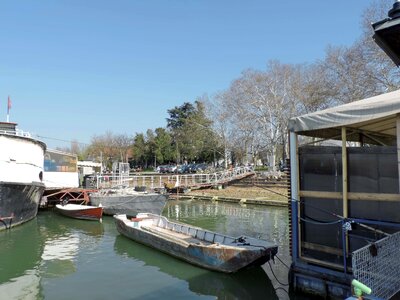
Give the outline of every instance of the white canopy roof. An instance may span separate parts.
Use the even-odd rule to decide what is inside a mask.
[[[360,135],[354,133],[359,133],[368,138],[370,142],[377,139],[383,143],[393,144],[396,138],[396,122],[397,116],[400,112],[400,90],[399,90],[343,105],[312,113],[290,119],[289,124],[289,130],[298,133],[302,135],[334,139],[340,139],[341,127],[345,127],[351,130],[351,128],[354,136],[348,140],[360,140]]]
[[[78,161],[77,165],[81,167],[101,167],[101,163],[90,161]]]

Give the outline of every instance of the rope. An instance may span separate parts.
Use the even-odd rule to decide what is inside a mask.
[[[304,222],[316,225],[334,225],[342,222],[342,220],[339,220],[330,222],[326,222],[316,221],[310,220],[303,218],[300,217],[300,220],[304,221]]]
[[[309,204],[306,205],[322,212],[324,212],[342,220],[353,220],[350,218],[345,218],[342,216],[334,213]],[[364,224],[357,222],[351,221],[369,230],[382,234],[386,236],[390,236],[391,235],[387,233],[380,230]],[[287,197],[287,195],[286,195],[261,186],[255,185],[256,186],[264,189],[276,194]],[[317,223],[313,223],[316,225],[326,225],[340,223],[338,222],[320,222],[319,224],[317,220]],[[299,203],[305,205],[304,201],[298,200],[291,198],[290,201]],[[307,222],[312,223],[311,221],[300,218],[303,221]]]
[[[289,270],[290,270],[290,267],[289,266],[285,264],[285,262],[281,260],[278,256],[279,255],[275,255],[276,258]]]
[[[278,287],[273,289],[276,291],[278,290],[282,290],[289,296],[290,296],[288,291],[282,287]]]
[[[272,273],[275,279],[280,285],[285,286],[289,286],[289,283],[286,284],[279,281],[279,280],[276,276],[274,272],[270,263],[270,261],[268,261],[269,266]]]

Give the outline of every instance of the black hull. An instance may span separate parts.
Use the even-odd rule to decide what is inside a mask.
[[[139,213],[147,212],[159,215],[161,214],[166,203],[168,199],[168,196],[163,194],[145,194],[135,195],[107,196],[109,195],[101,196],[91,194],[90,199],[91,205],[96,206],[102,205],[103,209],[103,214],[108,215],[121,214],[125,214],[131,216],[135,216]]]
[[[39,203],[45,188],[44,184],[36,182],[30,184],[24,183],[0,182],[0,230],[1,230],[16,226],[28,221],[36,217],[38,210]]]

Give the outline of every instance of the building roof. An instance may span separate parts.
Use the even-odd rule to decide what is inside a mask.
[[[349,129],[350,135],[348,135],[348,140],[359,141],[361,135],[370,142],[374,144],[394,144],[396,141],[396,124],[397,116],[400,112],[400,90],[383,94],[320,111],[315,112],[290,119],[289,124],[289,130],[297,133],[303,135],[322,138],[337,139],[341,139],[341,127],[345,127]]]

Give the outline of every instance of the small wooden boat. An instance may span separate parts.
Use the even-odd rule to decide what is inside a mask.
[[[236,238],[213,232],[204,229],[170,221],[165,217],[148,213],[141,213],[131,220],[125,215],[114,215],[117,230],[123,235],[135,241],[154,248],[195,265],[208,269],[228,273],[232,273],[249,266],[259,266],[265,263],[276,255],[278,247],[274,244],[264,240],[248,237],[242,237]]]
[[[75,204],[67,204],[63,205],[61,204],[57,204],[56,206],[56,210],[61,214],[72,218],[88,220],[100,220],[101,222],[103,211],[103,207],[99,206],[94,206]]]

